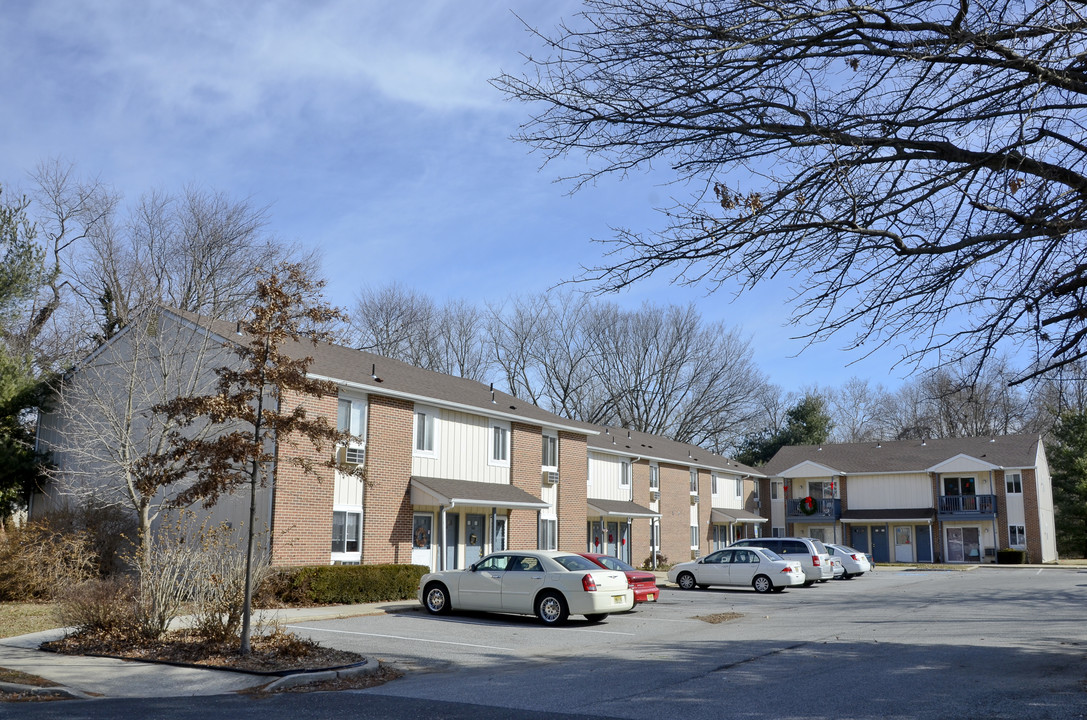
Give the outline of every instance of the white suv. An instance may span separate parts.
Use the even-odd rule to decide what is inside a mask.
[[[833,578],[833,568],[828,551],[821,541],[813,538],[790,537],[782,538],[769,538],[765,537],[739,540],[729,547],[763,547],[771,550],[787,560],[794,560],[800,563],[805,575],[804,587],[809,587],[817,581],[825,582]]]

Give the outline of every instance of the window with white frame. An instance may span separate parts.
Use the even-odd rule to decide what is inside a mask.
[[[734,481],[735,487],[735,496],[738,498],[742,498],[743,494],[743,480],[737,477]]]
[[[711,473],[711,493],[716,495],[718,492],[718,477],[716,473]]]
[[[557,550],[557,518],[541,517],[539,521],[538,548],[542,550]]]
[[[542,468],[555,471],[558,471],[558,436],[544,432],[542,439],[542,458],[541,462]]]
[[[699,547],[699,529],[697,525],[692,525],[690,528],[690,534],[691,548],[695,549]]]
[[[361,548],[360,542],[361,534],[361,510],[353,509],[333,510],[331,549],[333,560],[340,559],[336,556],[349,555],[359,555]]]
[[[771,500],[779,500],[783,484],[779,482],[773,482],[773,480],[770,484],[771,492]]]
[[[492,421],[490,425],[491,436],[489,462],[491,465],[504,466],[509,466],[510,440],[510,425],[507,423]]]
[[[1025,537],[1025,526],[1021,525],[1013,525],[1009,527],[1009,541],[1011,546],[1016,547],[1020,547],[1025,546],[1026,542]]]
[[[694,494],[698,494],[698,471],[694,468],[690,468],[690,493]]]
[[[438,411],[432,408],[420,406],[416,406],[414,416],[414,426],[413,430],[414,438],[414,454],[419,456],[436,457],[437,453],[437,423]]]
[[[338,399],[337,418],[337,431],[349,433],[352,437],[343,448],[342,461],[349,464],[358,465],[363,464],[365,458],[366,408],[366,401],[362,398],[342,396]]]
[[[650,469],[649,486],[651,490],[659,490],[659,466],[655,464],[651,464]]]
[[[655,550],[660,548],[659,534],[660,530],[658,522],[653,522],[650,526],[651,535],[650,538],[650,547]]]
[[[1008,494],[1020,494],[1023,492],[1022,487],[1022,479],[1020,473],[1010,473],[1006,475],[1006,486]]]
[[[621,462],[620,473],[620,478],[619,482],[621,487],[630,487],[631,479],[631,464],[629,460],[624,460]]]

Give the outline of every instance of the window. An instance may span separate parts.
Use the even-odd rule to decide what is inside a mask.
[[[659,490],[659,466],[655,465],[650,465],[650,471],[649,486],[651,490]]]
[[[1022,481],[1020,473],[1011,473],[1006,475],[1006,481],[1007,493],[1012,494],[1022,494]]]
[[[693,524],[690,528],[690,532],[691,548],[695,549],[699,547],[699,539],[698,526]]]
[[[557,436],[551,435],[545,433],[542,438],[542,458],[541,465],[545,468],[551,468],[557,470],[558,466],[558,440]]]
[[[360,545],[361,513],[348,511],[333,511],[333,517],[331,553],[360,553]]]
[[[776,482],[771,482],[770,486],[771,490],[771,500],[779,500],[782,486],[782,483]]]
[[[650,526],[651,533],[650,534],[650,547],[653,549],[659,549],[660,545],[659,538],[659,525],[654,521]]]
[[[815,499],[829,499],[833,498],[833,483],[825,481],[809,481],[808,486],[809,495]]]
[[[742,498],[743,492],[743,482],[740,478],[736,478],[734,482],[735,482],[735,493],[737,498]]]
[[[625,460],[621,462],[620,475],[620,487],[629,487],[631,482],[631,463]]]
[[[711,473],[711,493],[715,495],[718,493],[718,477],[716,473]]]
[[[495,516],[493,548],[494,552],[506,550],[507,524],[507,516]]]
[[[538,548],[544,550],[557,550],[557,520],[554,518],[547,518],[541,517],[539,523],[539,529]]]
[[[505,466],[509,466],[509,441],[510,429],[509,425],[495,422],[491,422],[491,446],[489,462],[493,465]]]
[[[693,495],[698,493],[698,471],[694,468],[690,468],[690,491]]]
[[[1025,527],[1021,525],[1013,525],[1009,527],[1009,540],[1011,546],[1025,546],[1026,542],[1025,537]]]
[[[352,436],[351,440],[347,443],[343,461],[352,464],[362,464],[365,457],[365,436],[366,400],[354,398],[342,397],[338,399],[337,418],[337,431],[348,433]]]
[[[432,457],[436,456],[436,423],[437,411],[429,408],[416,407],[414,418],[414,454]]]

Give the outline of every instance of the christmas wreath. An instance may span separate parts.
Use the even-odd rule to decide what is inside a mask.
[[[799,507],[802,513],[809,516],[814,514],[817,509],[817,504],[813,497],[808,496],[800,500]]]

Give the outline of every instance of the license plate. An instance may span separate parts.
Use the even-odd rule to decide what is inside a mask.
[[[625,595],[613,595],[613,604],[622,604],[625,600]]]

